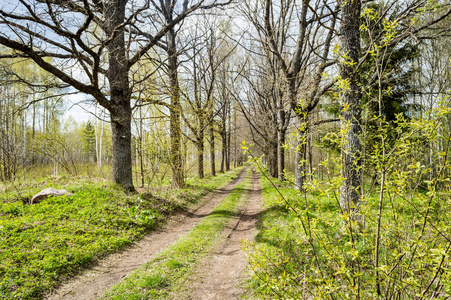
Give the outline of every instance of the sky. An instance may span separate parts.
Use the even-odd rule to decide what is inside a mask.
[[[64,101],[66,110],[63,116],[63,120],[67,120],[71,116],[78,124],[94,119],[93,115],[90,113],[94,113],[94,108],[91,106],[80,104],[82,102],[87,100],[88,96],[84,94],[78,93],[80,94],[72,94],[64,96]]]

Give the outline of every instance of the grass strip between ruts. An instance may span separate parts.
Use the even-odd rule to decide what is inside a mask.
[[[173,291],[178,291],[183,285],[185,279],[189,277],[197,263],[210,252],[215,243],[215,239],[219,237],[222,231],[228,223],[231,218],[237,214],[239,209],[244,202],[249,190],[250,183],[249,174],[251,169],[248,169],[247,177],[232,190],[229,195],[222,200],[211,213],[207,216],[187,234],[172,245],[167,248],[153,259],[142,267],[135,271],[105,294],[103,299],[125,299],[129,300],[142,299],[163,299],[168,298]]]

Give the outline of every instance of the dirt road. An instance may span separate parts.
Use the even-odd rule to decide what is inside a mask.
[[[237,184],[245,178],[247,170],[243,170],[237,178],[223,188],[216,191],[204,197],[200,203],[200,207],[192,209],[189,213],[179,214],[171,218],[165,226],[159,230],[149,234],[125,251],[107,256],[106,258],[102,260],[92,269],[87,271],[64,284],[56,291],[45,299],[51,300],[62,299],[85,300],[96,299],[102,296],[106,291],[132,271],[149,261],[157,254],[170,245],[183,235],[191,230],[202,218],[210,213],[218,203],[222,201]]]
[[[261,205],[260,202],[261,191],[258,174],[253,171],[252,178],[252,188],[248,198],[244,207],[238,216],[232,220],[226,230],[223,232],[221,241],[215,251],[200,264],[201,268],[195,276],[190,281],[194,287],[189,299],[204,300],[211,299],[224,300],[239,299],[243,292],[242,285],[247,275],[246,272],[247,261],[245,253],[241,249],[241,241],[246,240],[250,241],[254,238],[256,231],[256,224]]]

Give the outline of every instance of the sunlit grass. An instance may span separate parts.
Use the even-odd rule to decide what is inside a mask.
[[[210,191],[225,184],[237,176],[240,168],[219,176],[208,178],[202,181],[193,181],[184,189],[170,189],[161,194],[161,190],[138,194],[128,194],[105,179],[79,177],[73,178],[63,176],[42,178],[41,180],[18,183],[3,183],[0,198],[0,299],[40,299],[45,292],[57,285],[59,281],[78,272],[106,254],[118,251],[164,221],[166,217],[175,211],[186,209]],[[70,196],[52,197],[30,206],[28,201],[35,193],[47,187],[62,188],[74,194]]]

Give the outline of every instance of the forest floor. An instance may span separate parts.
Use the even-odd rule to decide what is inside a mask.
[[[109,255],[93,267],[67,282],[46,298],[50,300],[59,299],[98,299],[113,286],[117,284],[135,270],[144,265],[189,232],[206,217],[210,215],[216,206],[233,191],[236,186],[246,178],[246,169],[244,169],[237,178],[222,188],[206,196],[194,207],[187,212],[179,213],[170,218],[166,225],[156,231],[152,232],[122,252]],[[226,227],[215,241],[213,249],[208,255],[202,258],[195,269],[188,277],[186,281],[190,287],[188,292],[171,296],[180,299],[238,299],[244,292],[242,286],[247,276],[246,270],[247,262],[246,255],[241,249],[242,240],[252,240],[256,231],[256,224],[260,210],[260,183],[258,173],[252,171],[250,189],[247,193],[245,201],[236,215],[231,219]]]

